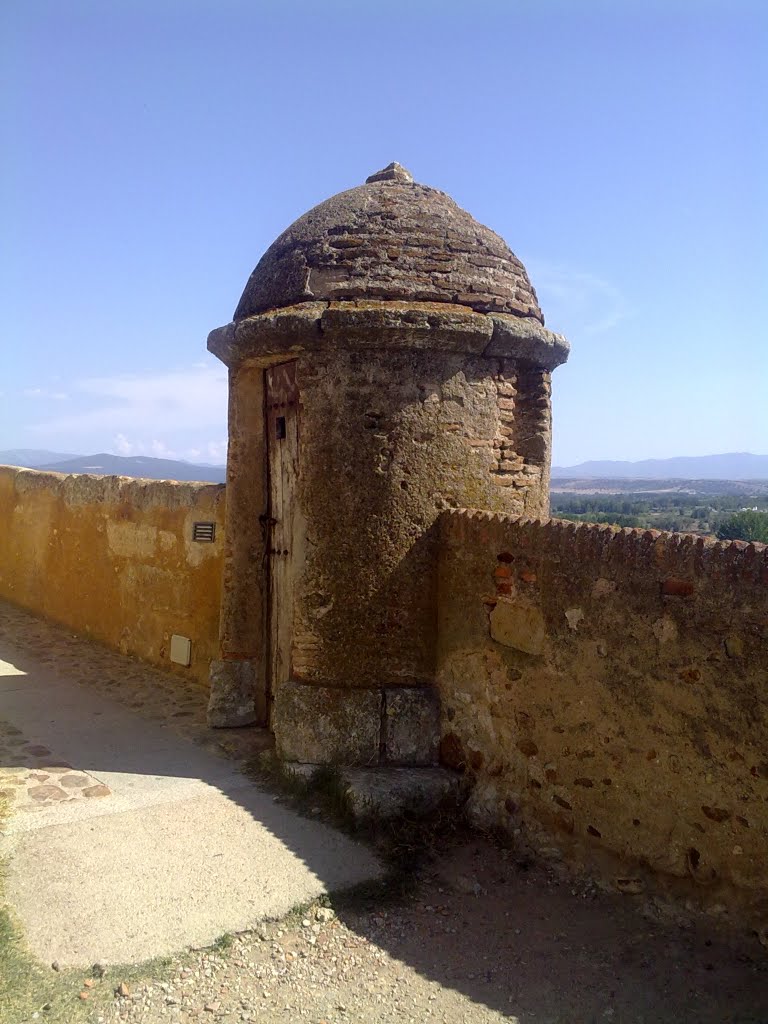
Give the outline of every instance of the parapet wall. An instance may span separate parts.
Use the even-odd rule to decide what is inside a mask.
[[[225,487],[218,485],[57,474],[4,466],[0,468],[0,597],[157,665],[188,675],[207,685],[209,662],[219,656],[218,649]],[[174,633],[191,639],[191,665],[183,668],[170,662],[170,638]],[[191,539],[194,522],[215,523],[215,540],[204,544]]]
[[[458,511],[442,515],[439,576],[438,681],[442,703],[442,760],[474,777],[472,808],[477,819],[527,836],[536,848],[607,873],[619,888],[632,892],[660,885],[716,913],[738,907],[753,920],[768,915],[768,549],[760,545],[710,543],[694,537],[547,521],[518,520],[483,512]]]

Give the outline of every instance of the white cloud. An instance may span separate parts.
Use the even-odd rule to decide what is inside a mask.
[[[546,263],[539,264],[529,261],[529,271],[548,322],[556,325],[555,329],[569,335],[595,335],[607,332],[632,315],[620,290],[610,282],[596,275]]]
[[[222,365],[198,363],[190,367],[162,372],[86,378],[73,382],[71,389],[78,411],[36,422],[30,429],[37,435],[54,435],[58,437],[87,438],[87,446],[103,447],[108,437],[120,454],[150,454],[159,457],[187,457],[181,449],[225,450],[227,423],[227,371]]]
[[[153,439],[150,444],[151,452],[154,457],[159,458],[177,458],[177,453],[171,449],[162,441],[157,439]]]
[[[158,458],[176,459],[185,457],[183,453],[171,448],[162,440],[154,438],[148,441],[137,439],[129,439],[124,433],[119,433],[113,440],[112,448],[116,454],[125,456],[146,455]]]
[[[48,399],[59,401],[69,400],[69,393],[59,391],[52,391],[46,388],[37,387],[23,389],[22,394],[25,397]]]
[[[135,454],[135,443],[130,441],[122,434],[118,434],[114,439],[113,446],[114,452],[119,455],[126,457]]]
[[[155,438],[149,440],[133,439],[119,432],[113,439],[110,450],[116,454],[128,457],[141,455],[167,459],[177,459],[194,462],[210,462],[217,465],[226,464],[227,452],[227,441],[209,441],[201,445],[189,447],[178,446],[174,448],[169,446],[162,440]]]
[[[209,441],[206,447],[206,458],[211,460],[217,464],[226,462],[228,445],[226,440],[222,441]]]

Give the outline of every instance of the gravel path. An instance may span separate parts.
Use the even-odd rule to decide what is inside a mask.
[[[403,905],[388,904],[308,908],[303,915],[233,938],[228,949],[195,951],[174,961],[169,973],[129,989],[92,1018],[100,1024],[217,1021],[262,1023],[295,1021],[331,1024],[406,1022],[558,1024],[589,1022],[764,1024],[768,1019],[768,957],[755,938],[735,939],[705,923],[691,924],[638,897],[604,894],[588,882],[560,879],[541,866],[522,870],[510,853],[477,841],[450,851],[417,882],[416,895]],[[109,971],[99,985],[119,986],[119,977]]]

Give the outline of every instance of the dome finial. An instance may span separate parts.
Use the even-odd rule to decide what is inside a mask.
[[[410,183],[414,180],[412,175],[406,168],[396,161],[393,161],[383,169],[371,175],[366,179],[366,183],[392,180],[401,182]]]

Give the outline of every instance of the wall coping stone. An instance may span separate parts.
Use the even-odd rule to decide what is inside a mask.
[[[49,490],[72,505],[98,501],[115,504],[129,502],[138,507],[166,506],[172,508],[191,507],[210,495],[217,502],[225,497],[226,485],[214,483],[149,479],[111,475],[64,473],[12,466],[0,465],[0,476],[11,477],[16,491],[20,494]]]
[[[521,547],[541,547],[551,558],[567,553],[572,557],[575,549],[581,559],[601,560],[629,566],[635,563],[652,561],[657,564],[662,575],[698,576],[723,575],[739,579],[768,584],[768,546],[757,542],[719,541],[687,534],[613,526],[606,524],[577,523],[556,519],[532,519],[473,509],[452,509],[441,512],[440,525],[444,537],[467,526],[494,525],[508,527]]]
[[[309,302],[267,311],[226,325],[209,332],[208,349],[231,368],[246,362],[264,365],[309,351],[345,349],[423,349],[520,360],[550,371],[567,360],[569,345],[565,338],[550,331],[533,319],[509,314],[486,315],[460,304],[358,300],[333,302]]]

